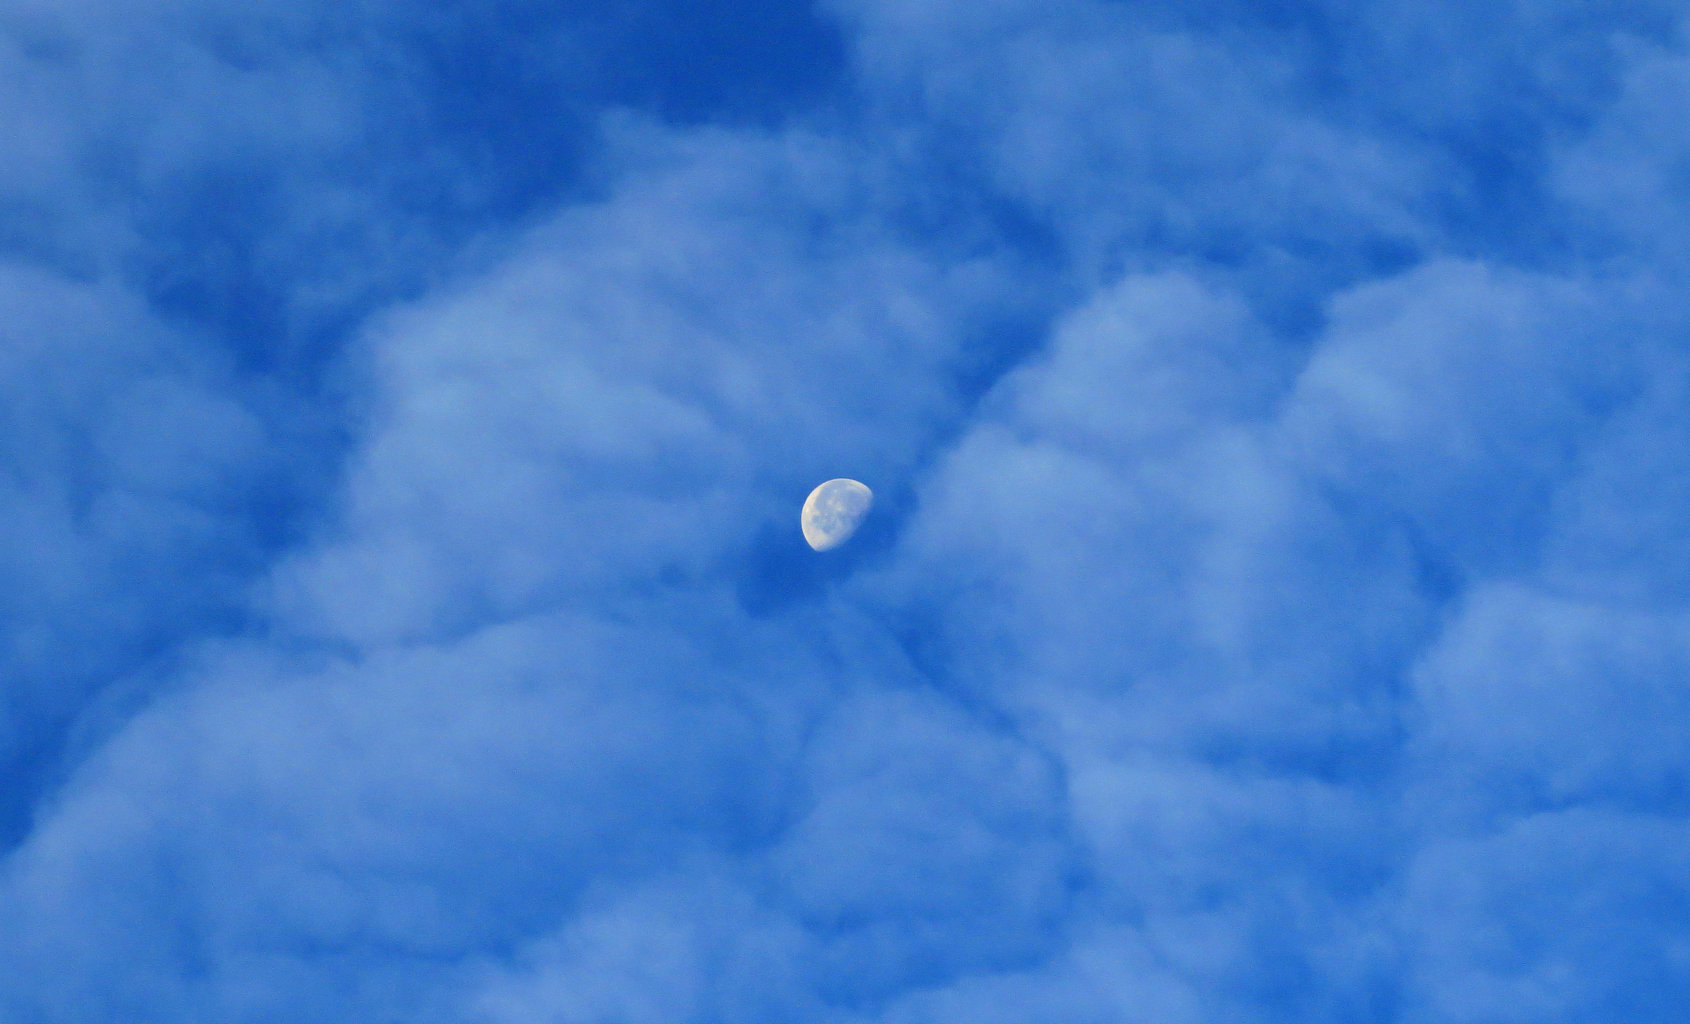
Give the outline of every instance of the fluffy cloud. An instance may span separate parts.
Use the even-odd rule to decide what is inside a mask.
[[[1438,17],[1296,5],[1269,19],[1234,5],[926,5],[834,3],[851,43],[851,86],[801,122],[702,126],[609,110],[626,81],[515,114],[525,88],[501,77],[484,123],[575,132],[524,164],[512,139],[448,131],[455,78],[417,70],[451,10],[370,8],[354,19],[181,4],[158,16],[110,5],[12,15],[4,40],[22,58],[0,97],[34,139],[0,169],[26,225],[0,282],[7,426],[4,637],[9,844],[0,871],[0,1015],[14,1020],[758,1021],[1673,1020],[1689,978],[1682,747],[1690,625],[1683,599],[1685,376],[1672,224],[1678,137],[1660,124],[1685,61],[1659,12],[1637,4],[1593,22],[1549,4],[1465,7]],[[506,52],[549,87],[597,23],[502,5],[466,35],[465,60]],[[818,479],[860,476],[884,498],[869,532],[820,559],[796,535],[797,504]],[[224,295],[264,301],[288,325],[267,335],[194,290],[216,276],[182,254],[224,230],[248,271]],[[264,215],[186,229],[234,181],[228,161],[262,168]],[[176,56],[132,98],[113,86],[147,54]],[[105,122],[74,88],[113,98]],[[286,97],[275,125],[250,97]]]
[[[300,446],[313,433],[297,419],[301,406],[282,393],[236,388],[241,376],[210,345],[151,316],[140,298],[115,283],[77,280],[15,262],[0,268],[0,399],[5,405],[5,475],[0,485],[0,569],[9,581],[0,600],[0,671],[7,680],[0,718],[0,764],[19,775],[0,812],[0,833],[12,840],[27,826],[28,805],[54,777],[67,744],[79,744],[65,730],[91,699],[102,692],[124,704],[123,693],[158,677],[160,659],[180,640],[242,616],[241,588],[275,540],[259,517],[276,504],[283,478],[302,463]]]
[[[777,823],[815,801],[768,881],[803,920],[842,921],[873,910],[889,920],[816,946],[815,985],[857,958],[883,963],[877,991],[907,975],[896,934],[903,904],[849,896],[850,879],[873,876],[877,860],[841,860],[829,843],[881,798],[900,798],[899,776],[867,781],[862,798],[796,792],[802,731],[841,719],[835,695],[887,682],[809,648],[793,622],[759,626],[739,608],[732,574],[818,472],[845,459],[908,473],[961,408],[961,332],[989,328],[1021,299],[1000,268],[978,261],[942,265],[846,210],[864,187],[835,147],[804,140],[724,133],[667,141],[617,199],[560,215],[493,268],[440,298],[392,312],[371,326],[348,371],[372,386],[336,524],[260,587],[279,649],[340,651],[296,659],[249,642],[215,650],[82,766],[8,869],[13,924],[30,939],[7,947],[12,971],[72,963],[53,983],[13,996],[18,1014],[78,1015],[121,1003],[156,1018],[284,1005],[305,1016],[328,1012],[348,975],[375,987],[348,998],[374,1012],[430,957],[466,958],[568,920],[572,899],[626,871],[636,880],[684,850],[769,845]],[[917,880],[901,887],[936,919],[917,947],[936,957],[955,927],[1006,891],[1029,901],[1028,920],[1047,919],[1060,892],[1061,843],[1020,834],[1022,820],[1048,819],[1053,784],[1011,743],[974,769],[988,777],[1001,762],[1034,778],[1010,801],[955,802],[945,774],[925,778],[936,793],[885,821],[889,849],[925,828],[937,846],[905,855],[928,878],[953,856],[975,879],[935,905]],[[844,716],[840,771],[849,779],[854,748],[902,715],[913,729],[902,755],[949,734],[958,758],[976,756],[967,720],[891,701],[884,716]],[[125,967],[116,959],[162,915],[177,915],[213,959],[200,983],[182,977],[191,950],[166,948]],[[978,817],[986,847],[952,849],[930,806],[959,827]],[[976,959],[1027,954],[1013,927],[985,942]],[[65,915],[61,901],[110,887],[126,899]],[[791,230],[816,206],[837,218],[825,234]],[[413,1009],[451,999],[427,985],[406,997]],[[652,142],[635,131],[628,160],[643,168]],[[1046,849],[1032,866],[1017,866],[1022,847]],[[883,380],[878,394],[839,382]]]

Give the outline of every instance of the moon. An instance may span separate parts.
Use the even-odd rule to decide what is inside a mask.
[[[839,546],[852,536],[868,513],[873,501],[872,489],[857,481],[846,478],[835,478],[820,484],[810,493],[803,506],[801,517],[801,527],[805,540],[815,551],[826,551]]]

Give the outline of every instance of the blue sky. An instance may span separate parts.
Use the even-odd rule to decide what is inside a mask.
[[[0,0],[0,968],[0,1021],[987,1024],[1678,1021],[1690,999],[1690,77],[1690,25],[1679,3],[824,0],[820,3],[386,3]],[[851,545],[817,556],[797,530],[808,489],[834,475],[870,483],[877,507]]]

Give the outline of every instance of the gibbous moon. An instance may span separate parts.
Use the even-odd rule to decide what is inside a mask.
[[[838,546],[850,538],[866,516],[872,504],[873,496],[871,489],[857,481],[845,478],[836,478],[820,484],[808,496],[801,513],[801,527],[805,539],[815,551],[826,551]]]

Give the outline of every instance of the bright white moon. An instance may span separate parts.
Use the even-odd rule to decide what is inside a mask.
[[[814,550],[823,551],[835,548],[850,538],[866,516],[872,504],[873,496],[871,489],[856,480],[837,478],[822,483],[811,492],[804,504],[801,515],[801,526],[804,537]]]

